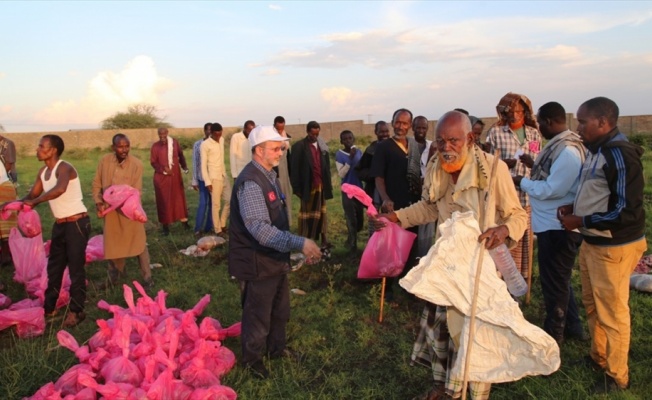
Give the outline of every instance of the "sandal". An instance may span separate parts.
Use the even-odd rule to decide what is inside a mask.
[[[71,328],[76,326],[84,320],[86,316],[84,312],[82,311],[81,311],[77,313],[73,312],[70,312],[67,314],[65,319],[63,323],[63,326],[67,328]]]

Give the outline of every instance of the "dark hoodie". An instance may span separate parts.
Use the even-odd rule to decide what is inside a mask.
[[[587,243],[598,245],[620,245],[636,241],[644,237],[645,227],[645,213],[643,203],[644,178],[641,160],[643,149],[639,146],[629,142],[626,136],[615,127],[610,133],[595,143],[586,145],[589,151],[580,173],[580,181],[574,207],[574,215],[582,216],[583,226],[580,230]]]

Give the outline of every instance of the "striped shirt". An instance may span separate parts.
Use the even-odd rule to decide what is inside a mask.
[[[502,160],[509,159],[516,159],[516,165],[510,169],[511,176],[522,176],[526,178],[530,178],[530,168],[526,167],[516,156],[517,151],[521,150],[523,154],[528,154],[535,160],[542,147],[542,138],[538,130],[526,125],[523,126],[525,130],[525,140],[521,143],[516,133],[507,125],[502,126],[498,125],[494,125],[488,130],[486,142],[491,144],[493,150],[500,150],[500,157]],[[518,187],[517,190],[522,207],[529,206],[529,200],[527,194]]]
[[[193,169],[192,176],[192,185],[197,186],[199,181],[204,181],[202,177],[201,169],[200,146],[204,139],[201,139],[194,143],[193,147],[192,160]]]
[[[283,253],[291,252],[293,250],[302,250],[304,244],[305,238],[293,234],[288,231],[283,231],[272,225],[262,188],[252,180],[248,180],[243,183],[238,190],[237,195],[240,211],[243,221],[249,232],[259,244],[276,250]],[[274,170],[268,171],[258,163],[252,160],[252,164],[262,172],[272,184],[280,198],[284,201],[285,197],[276,185],[277,175]]]

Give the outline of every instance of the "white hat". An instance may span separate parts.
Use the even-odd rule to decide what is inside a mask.
[[[257,145],[267,141],[273,141],[277,142],[286,141],[290,140],[290,138],[284,137],[279,134],[273,126],[257,126],[249,133],[248,140],[251,147],[252,148]]]

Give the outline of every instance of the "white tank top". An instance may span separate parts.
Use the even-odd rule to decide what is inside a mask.
[[[50,207],[55,218],[59,219],[68,217],[88,211],[83,202],[83,197],[79,177],[75,178],[70,180],[66,190],[62,195],[55,199],[49,201]],[[45,193],[50,190],[57,184],[56,172],[58,167],[63,160],[59,160],[51,172],[49,181],[45,179],[45,174],[47,170],[47,167],[44,169],[40,177],[43,187]]]

